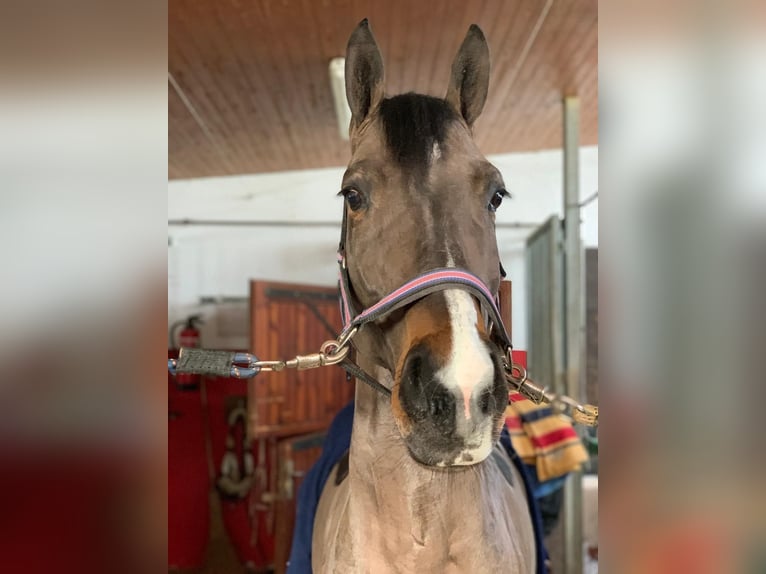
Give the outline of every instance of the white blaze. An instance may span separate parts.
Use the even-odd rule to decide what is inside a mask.
[[[465,399],[465,410],[466,418],[470,418],[468,401],[477,387],[484,389],[491,384],[494,374],[494,366],[485,345],[479,336],[477,325],[478,318],[475,304],[470,294],[461,290],[448,290],[444,292],[450,318],[452,338],[452,347],[447,361],[439,374],[444,385],[458,392]]]
[[[458,401],[463,400],[465,420],[458,415],[458,430],[468,433],[466,438],[471,447],[466,451],[475,463],[487,457],[491,449],[491,431],[492,421],[488,419],[477,426],[470,419],[470,400],[476,389],[483,390],[492,387],[494,376],[494,364],[484,343],[480,338],[477,326],[478,318],[476,306],[471,295],[464,290],[444,290],[451,325],[452,347],[445,365],[438,373],[441,383],[453,391]],[[448,251],[448,267],[454,267],[454,260]],[[472,464],[470,460],[463,464]],[[461,463],[459,456],[457,464]],[[468,425],[464,421],[470,421]]]

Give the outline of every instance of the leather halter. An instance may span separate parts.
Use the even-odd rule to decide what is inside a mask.
[[[339,278],[339,304],[344,327],[339,337],[341,341],[349,340],[362,326],[384,318],[394,311],[421,299],[430,294],[449,289],[460,289],[466,291],[477,299],[488,318],[488,332],[493,335],[505,357],[513,347],[503,323],[498,306],[498,299],[480,278],[466,270],[457,268],[438,268],[427,271],[402,285],[366,309],[358,312],[354,303],[345,253],[347,225],[347,206],[344,201],[344,207],[340,240],[338,250]],[[377,390],[389,395],[391,391],[350,361],[346,360],[339,364],[351,374],[359,378]],[[501,274],[505,278],[504,268],[499,263]]]

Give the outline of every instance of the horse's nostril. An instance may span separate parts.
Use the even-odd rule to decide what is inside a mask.
[[[433,356],[427,348],[420,346],[410,351],[403,369],[401,384],[399,390],[399,396],[403,408],[413,421],[419,423],[423,422],[427,419],[431,419],[431,423],[441,425],[454,423],[455,406],[456,400],[454,394],[440,382],[437,375]]]
[[[429,406],[429,411],[432,416],[436,417],[448,413],[450,406],[450,397],[444,392],[438,392],[431,400]]]
[[[410,383],[415,387],[419,387],[421,383],[422,359],[418,356],[411,358],[409,365]]]
[[[489,413],[491,400],[492,400],[492,394],[490,390],[486,390],[486,391],[482,393],[479,402],[479,407],[481,411],[485,415]]]

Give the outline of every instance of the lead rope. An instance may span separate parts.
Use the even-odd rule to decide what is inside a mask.
[[[542,387],[530,379],[526,370],[523,366],[512,362],[509,351],[504,361],[505,375],[507,381],[516,391],[535,404],[549,404],[558,412],[569,416],[574,422],[584,425],[594,427],[598,426],[598,407],[593,405],[579,403],[567,395],[558,394],[551,391],[546,387]]]
[[[350,329],[337,339],[325,341],[322,345],[319,352],[307,355],[298,355],[291,360],[265,361],[261,360],[251,353],[239,353],[191,348],[181,348],[178,359],[168,359],[168,369],[172,374],[185,373],[245,379],[253,378],[263,371],[279,372],[286,369],[304,370],[333,365],[337,365],[375,390],[387,396],[391,396],[391,390],[386,387],[348,358],[351,340],[358,330],[358,325]],[[576,423],[588,426],[598,426],[598,406],[582,404],[565,395],[555,393],[539,385],[529,378],[526,369],[512,361],[509,349],[504,361],[505,378],[511,388],[535,404],[550,404],[557,412],[568,416]]]

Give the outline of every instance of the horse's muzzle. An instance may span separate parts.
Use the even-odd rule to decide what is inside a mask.
[[[507,404],[507,387],[499,360],[492,358],[493,370],[474,380],[451,380],[433,352],[426,345],[417,345],[408,354],[403,364],[393,400],[399,403],[400,408],[394,410],[399,416],[397,422],[413,459],[430,466],[448,466],[467,465],[479,463],[489,455],[498,437],[503,413]]]

